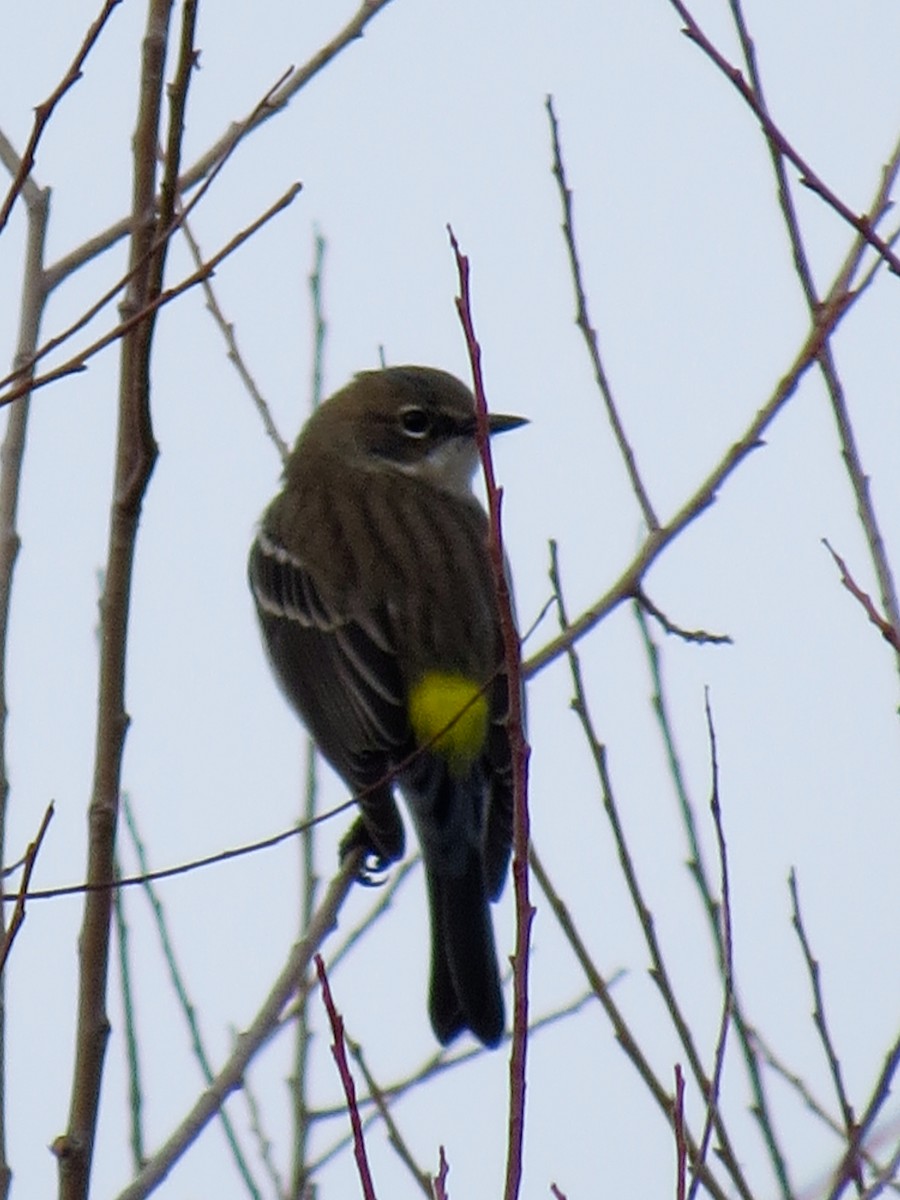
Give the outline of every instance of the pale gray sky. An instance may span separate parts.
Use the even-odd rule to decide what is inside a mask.
[[[468,253],[489,404],[533,422],[496,448],[521,624],[529,626],[549,596],[547,539],[557,538],[570,613],[579,614],[619,577],[643,531],[576,328],[543,100],[555,96],[591,313],[626,428],[658,514],[667,521],[743,431],[794,360],[809,326],[758,125],[737,94],[687,38],[670,3],[440,4],[393,0],[358,41],[234,156],[197,210],[192,229],[209,255],[299,179],[299,200],[217,271],[215,290],[285,437],[293,437],[308,407],[312,341],[307,283],[316,228],[327,238],[325,386],[330,391],[379,359],[430,363],[469,377],[446,222]],[[710,861],[714,862],[703,688],[711,689],[731,876],[737,981],[750,1017],[832,1111],[835,1107],[790,914],[786,874],[794,866],[852,1101],[863,1106],[897,1029],[900,970],[892,940],[900,901],[896,659],[843,588],[820,539],[826,536],[878,599],[826,395],[813,371],[757,449],[649,574],[648,593],[679,624],[731,634],[731,648],[664,642],[664,670],[683,762]],[[245,582],[245,556],[257,516],[278,485],[279,463],[196,290],[160,315],[154,370],[154,422],[161,449],[139,537],[127,692],[131,719],[123,771],[154,866],[166,866],[269,835],[295,821],[302,785],[301,732],[267,672]],[[81,878],[93,749],[97,572],[104,562],[118,361],[112,349],[35,400],[25,471],[10,664],[10,857],[20,854],[51,797],[58,809],[34,879],[42,887]],[[856,211],[866,210],[900,129],[900,10],[892,0],[749,3],[745,5],[774,118],[825,181]],[[641,880],[701,1051],[710,1063],[722,998],[650,699],[652,687],[633,615],[623,607],[580,644],[590,699]],[[673,1039],[622,879],[586,743],[571,712],[568,667],[559,660],[529,687],[533,838],[602,970],[627,972],[615,993],[667,1086],[684,1055]],[[546,1196],[553,1180],[569,1196],[674,1194],[672,1136],[595,1004],[531,1042],[524,1197]],[[255,1010],[297,932],[296,845],[160,885],[180,959],[216,1063]],[[10,1144],[15,1196],[52,1195],[57,1170],[46,1148],[67,1122],[79,900],[33,903],[8,969]],[[143,4],[125,0],[46,133],[34,174],[53,191],[48,257],[58,257],[126,212]],[[191,163],[292,65],[305,61],[351,13],[351,5],[202,6],[184,156]],[[371,938],[332,978],[336,1000],[383,1084],[434,1052],[425,1003],[427,940],[421,878],[413,876]],[[833,341],[889,557],[900,558],[899,281],[884,271]],[[400,1102],[396,1116],[421,1163],[434,1169],[445,1145],[454,1197],[501,1194],[508,1057],[500,1050]],[[201,1086],[142,895],[128,894],[146,1075],[148,1148],[164,1140]],[[21,149],[36,106],[59,80],[98,4],[33,2],[5,12],[0,127]],[[129,1179],[120,1003],[114,982],[105,1092],[95,1164],[95,1195],[112,1197]],[[532,994],[535,1014],[576,998],[585,982],[536,886]],[[777,1083],[771,1093],[799,1195],[831,1168],[840,1145]],[[214,1126],[161,1187],[165,1198],[241,1194]],[[826,290],[853,233],[816,195],[794,189],[817,286]],[[733,1044],[723,1087],[742,1161],[759,1197],[776,1195]],[[251,1075],[281,1162],[287,1162],[289,1037],[271,1046]],[[0,241],[0,362],[14,354],[24,221],[21,205]],[[50,303],[44,334],[57,332],[123,271],[122,245],[76,276]],[[368,1141],[380,1196],[419,1194],[377,1128]],[[739,54],[725,0],[702,0],[694,14],[733,62]],[[316,1041],[316,1097],[334,1104],[339,1091],[323,1033]],[[358,1194],[351,1155],[322,1175],[321,1197]],[[495,914],[501,955],[513,946],[510,887]],[[320,868],[327,875],[346,819],[323,829]],[[171,283],[193,268],[177,239],[168,264]],[[349,929],[373,899],[360,890],[341,918]],[[527,643],[531,653],[556,633],[552,613]],[[322,802],[339,803],[343,789],[326,774]],[[343,1124],[335,1120],[314,1140],[323,1149]]]

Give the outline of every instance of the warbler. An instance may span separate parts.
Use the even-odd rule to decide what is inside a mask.
[[[488,537],[488,516],[470,489],[479,461],[474,397],[462,382],[442,370],[410,365],[362,372],[313,412],[286,461],[282,489],[263,514],[249,557],[249,579],[271,665],[282,689],[319,747],[358,800],[361,815],[341,844],[342,854],[362,845],[370,868],[382,869],[405,853],[404,826],[393,795],[396,786],[405,798],[422,851],[429,903],[432,945],[429,1009],[434,1033],[444,1045],[467,1027],[487,1046],[497,1045],[504,1032],[504,1008],[489,904],[502,890],[510,857],[513,811],[508,684]],[[525,418],[490,414],[491,435],[523,425]]]

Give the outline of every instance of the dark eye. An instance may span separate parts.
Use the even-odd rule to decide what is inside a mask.
[[[428,414],[422,409],[418,407],[408,407],[400,412],[400,422],[403,432],[411,438],[422,438],[430,431],[430,420]]]

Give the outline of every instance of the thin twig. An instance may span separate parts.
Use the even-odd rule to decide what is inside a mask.
[[[331,1025],[333,1039],[332,1050],[345,1095],[347,1111],[353,1131],[354,1152],[364,1200],[376,1200],[356,1097],[355,1085],[346,1056],[346,1044],[343,1020],[334,1002],[322,957],[316,953],[315,964],[324,1005]]]
[[[700,1160],[705,1161],[713,1128],[718,1125],[718,1110],[728,1033],[732,1017],[734,990],[732,928],[727,850],[722,819],[719,786],[719,773],[716,738],[708,692],[704,699],[710,750],[711,780],[711,794],[710,807],[716,832],[721,874],[721,938],[723,949],[723,993],[722,1012],[714,1056],[714,1064],[706,1100],[707,1111],[699,1146]],[[700,1184],[700,1179],[695,1169],[688,1200],[694,1200]]]
[[[364,1077],[368,1091],[368,1095],[374,1104],[386,1128],[388,1139],[401,1161],[406,1167],[427,1200],[432,1200],[431,1178],[430,1173],[417,1164],[410,1148],[390,1110],[388,1097],[379,1087],[365,1059],[361,1045],[347,1038],[348,1048]]]
[[[669,0],[685,23],[684,34],[697,45],[733,85],[757,117],[766,135],[799,172],[801,183],[821,198],[856,231],[865,242],[872,246],[896,274],[900,274],[900,260],[885,241],[876,234],[873,227],[874,218],[865,214],[857,216],[824,182],[794,147],[773,121],[739,68],[730,63],[705,34],[682,0]]]
[[[323,281],[325,254],[327,243],[320,231],[316,228],[314,236],[314,258],[313,267],[308,279],[312,303],[313,329],[313,358],[311,388],[311,405],[314,411],[321,403],[323,398],[324,352],[327,327],[323,306]]]
[[[701,644],[732,645],[734,640],[728,635],[711,633],[704,630],[688,630],[672,622],[666,615],[655,603],[651,601],[642,587],[637,587],[634,597],[635,602],[658,622],[667,633],[689,643]]]
[[[792,922],[798,938],[809,977],[814,1002],[813,1021],[823,1047],[843,1119],[846,1142],[846,1151],[839,1173],[841,1177],[854,1181],[860,1193],[863,1186],[862,1165],[858,1150],[859,1140],[859,1131],[845,1085],[841,1067],[827,1021],[822,990],[819,964],[812,951],[801,913],[796,872],[792,867],[789,876],[789,886],[792,908]]]
[[[210,171],[202,186],[186,205],[181,206],[177,213],[172,210],[172,172],[168,172],[168,181],[161,190],[157,205],[160,212],[170,217],[164,224],[160,223],[154,238],[145,249],[142,259],[130,262],[126,271],[91,304],[80,310],[78,317],[61,331],[42,344],[25,363],[19,363],[18,369],[0,380],[0,388],[15,381],[26,366],[32,368],[91,322],[130,282],[137,271],[145,267],[151,256],[164,249],[173,235],[202,199],[227,162],[227,155]],[[52,292],[70,273],[56,263],[44,272],[44,283],[47,293]],[[265,104],[266,96],[258,104]],[[91,246],[90,242],[81,245]]]
[[[858,1121],[858,1140],[861,1145],[868,1136],[877,1118],[891,1093],[892,1085],[900,1067],[900,1034],[888,1052],[865,1109]],[[837,1200],[846,1185],[846,1180],[839,1180],[829,1194],[828,1200]]]
[[[438,1173],[434,1180],[434,1190],[435,1200],[449,1200],[449,1194],[447,1191],[447,1180],[449,1173],[449,1164],[445,1152],[445,1147],[440,1144],[439,1151],[439,1168]]]
[[[563,209],[562,227],[576,299],[576,324],[583,336],[591,361],[596,381],[605,405],[612,430],[648,530],[659,528],[659,522],[639,473],[634,453],[625,433],[612,392],[611,386],[601,359],[597,333],[590,320],[582,277],[580,261],[574,234],[573,193],[567,182],[561,147],[558,122],[554,108],[552,96],[547,96],[545,105],[550,125],[553,153],[552,172],[557,182]]]
[[[655,1073],[610,993],[609,985],[597,969],[577,929],[565,904],[554,887],[533,845],[530,852],[530,865],[541,888],[594,993],[601,1004],[613,1028],[616,1039],[634,1066],[664,1115],[670,1128],[674,1128],[674,1100]],[[727,1200],[729,1194],[712,1174],[708,1164],[703,1164],[701,1171],[704,1185],[715,1200]],[[695,1161],[698,1153],[697,1144],[685,1125],[684,1135],[690,1161]]]
[[[188,1114],[128,1187],[121,1192],[116,1200],[142,1200],[159,1184],[219,1110],[229,1095],[241,1086],[244,1074],[253,1058],[279,1027],[280,1014],[298,988],[307,986],[304,980],[313,955],[336,924],[338,912],[362,869],[362,852],[356,851],[345,858],[338,873],[332,881],[304,937],[295,945],[255,1018],[235,1045],[229,1058],[212,1082],[200,1096]]]
[[[699,839],[695,817],[685,783],[674,738],[663,686],[659,649],[650,636],[645,615],[639,606],[635,604],[634,609],[646,650],[654,688],[653,703],[669,763],[669,767],[678,800],[680,814],[686,833],[689,849],[688,868],[693,878],[706,914],[721,977],[724,981],[728,969],[720,902],[715,897]],[[737,993],[732,993],[732,1017],[739,1040],[753,1098],[752,1111],[756,1119],[785,1200],[793,1196],[785,1154],[780,1144],[763,1083],[757,1051]]]
[[[720,1144],[718,1157],[728,1171],[743,1200],[752,1200],[752,1193],[715,1101],[714,1080],[707,1076],[691,1030],[676,996],[657,934],[653,915],[645,900],[624,830],[608,771],[605,748],[597,737],[588,707],[579,658],[575,650],[570,647],[568,657],[574,693],[572,705],[581,725],[592,756],[600,784],[604,809],[610,824],[632,905],[641,927],[651,960],[650,974],[660,993],[698,1086],[707,1102],[707,1116],[712,1118]],[[565,629],[568,619],[561,584],[556,544],[551,542],[551,558],[550,577],[557,603],[560,625]],[[706,1146],[701,1142],[690,1158],[696,1181],[708,1170],[705,1158]]]
[[[874,1200],[887,1188],[892,1186],[895,1192],[898,1188],[896,1182],[897,1178],[900,1173],[900,1142],[898,1142],[890,1159],[878,1173],[873,1181],[860,1196],[858,1200]]]
[[[263,395],[239,349],[233,323],[228,321],[221,308],[212,285],[211,278],[205,277],[201,283],[208,310],[214,319],[226,344],[228,357],[255,406],[266,433],[275,446],[283,463],[287,458],[289,447],[280,434],[272,416],[270,406]],[[186,219],[182,219],[181,227],[192,257],[198,269],[202,269],[204,262],[201,250]]]
[[[812,327],[802,347],[768,401],[757,413],[743,435],[730,448],[707,478],[664,526],[649,533],[634,559],[605,594],[573,621],[566,633],[561,634],[523,664],[524,678],[529,678],[557,658],[621,603],[634,595],[649,568],[674,539],[714,501],[720,488],[745,458],[762,444],[763,435],[775,417],[794,394],[807,371],[818,361],[821,350],[842,319],[858,300],[874,276],[869,275],[852,291],[851,286],[870,238],[861,230],[854,240],[827,293],[812,318]],[[884,209],[885,188],[889,171],[882,173],[870,211],[877,214]],[[675,0],[670,0],[680,10],[684,7]]]
[[[649,568],[677,537],[713,503],[720,488],[745,458],[762,445],[762,436],[775,417],[795,393],[802,379],[816,360],[823,338],[831,333],[852,304],[855,297],[844,291],[835,295],[830,304],[823,305],[820,315],[792,364],[767,403],[759,410],[742,436],[732,445],[709,475],[666,524],[650,532],[632,560],[605,594],[570,624],[566,629],[523,664],[524,678],[529,678],[566,652],[568,648],[583,637],[622,602],[634,596]]]
[[[85,60],[98,39],[113,10],[122,0],[106,0],[98,17],[89,27],[81,45],[67,71],[49,97],[36,107],[32,131],[21,157],[19,165],[0,211],[0,233],[6,225],[15,202],[34,166],[38,144],[55,109],[64,96],[81,77]]]
[[[290,1089],[293,1123],[291,1178],[291,1196],[301,1200],[306,1196],[311,1176],[309,1168],[309,1140],[312,1124],[310,1117],[309,1092],[310,1057],[313,1034],[310,1018],[309,992],[301,988],[296,1007],[296,1034],[293,1076]],[[318,754],[313,738],[305,738],[307,771],[302,823],[306,826],[300,841],[301,863],[301,929],[307,928],[312,918],[319,880],[315,868],[315,820],[318,803]],[[325,241],[316,233],[314,268],[309,280],[311,293],[314,336],[314,353],[311,409],[315,410],[321,402],[325,333],[325,325],[321,305],[321,283]],[[288,448],[282,441],[280,447],[282,462],[287,458]],[[336,954],[332,959],[332,969],[338,960]],[[265,423],[266,408],[261,411]],[[396,877],[391,887],[398,886]]]
[[[129,1137],[131,1149],[133,1170],[139,1170],[145,1160],[145,1150],[143,1120],[143,1086],[140,1059],[140,1041],[137,1029],[137,1018],[132,980],[132,961],[130,951],[130,932],[125,913],[125,901],[121,891],[116,890],[114,894],[114,913],[123,1017],[128,1086]],[[117,854],[114,859],[114,870],[117,878],[122,874]]]
[[[868,476],[863,467],[842,382],[838,373],[830,342],[825,340],[819,358],[819,365],[828,391],[842,446],[842,457],[856,498],[857,510],[875,568],[884,608],[894,631],[900,631],[900,603],[871,496]],[[819,300],[802,237],[785,166],[784,156],[776,140],[767,136],[780,202],[792,248],[795,265],[811,315],[816,312]],[[767,111],[755,50],[744,16],[740,0],[729,0],[752,90],[762,110]],[[900,138],[882,173],[880,188],[871,205],[872,221],[877,224],[890,206],[890,197],[900,164]],[[891,642],[897,651],[900,666],[900,640]],[[890,236],[885,243],[892,247],[895,238]],[[876,259],[873,269],[882,263],[884,259]]]
[[[687,1150],[684,1131],[684,1101],[685,1081],[680,1065],[675,1064],[675,1095],[673,1119],[676,1150],[676,1200],[685,1200],[686,1192]]]
[[[274,1144],[263,1128],[261,1113],[254,1088],[245,1080],[241,1089],[242,1095],[248,1109],[249,1125],[257,1146],[260,1160],[271,1185],[274,1195],[281,1200],[288,1196],[282,1176],[273,1154]],[[235,1030],[234,1035],[236,1040],[240,1034]]]
[[[28,886],[46,831],[54,814],[54,806],[52,802],[46,809],[35,839],[28,845],[25,856],[22,878],[12,915],[8,926],[5,931],[0,948],[0,974],[4,972],[5,965],[18,932],[24,922],[26,914],[26,898]]]
[[[506,569],[501,526],[502,494],[496,483],[491,456],[488,417],[481,366],[481,350],[474,330],[469,287],[469,261],[461,252],[452,229],[448,230],[457,265],[460,288],[456,303],[472,367],[477,418],[477,438],[487,492],[490,528],[489,543],[503,644],[509,703],[508,727],[513,777],[513,856],[512,867],[516,912],[516,941],[513,959],[513,1036],[510,1062],[509,1127],[504,1200],[516,1200],[521,1184],[524,1137],[528,1012],[528,974],[531,926],[534,914],[529,895],[528,866],[529,824],[527,792],[529,748],[525,738],[520,644],[515,622]]]
[[[842,1123],[834,1117],[812,1093],[807,1082],[789,1068],[757,1029],[751,1027],[748,1032],[765,1064],[771,1069],[794,1090],[809,1110],[833,1133],[844,1142],[846,1136],[845,1128]],[[887,1167],[879,1162],[869,1148],[864,1144],[860,1144],[859,1153],[865,1160],[874,1178],[880,1179],[884,1177]],[[895,1189],[900,1191],[900,1185]]]
[[[125,793],[122,806],[126,827],[141,871],[145,878],[143,890],[150,907],[173,992],[186,1024],[194,1057],[207,1084],[214,1080],[214,1070],[204,1042],[196,1007],[189,994],[185,974],[178,960],[162,901],[149,878],[149,866],[147,852],[137,824],[130,797]],[[247,1158],[239,1142],[236,1129],[228,1113],[223,1109],[219,1115],[224,1135],[238,1174],[243,1181],[249,1195],[260,1200],[262,1192],[253,1175]],[[143,1154],[136,1169],[144,1164]]]
[[[353,42],[362,37],[366,26],[391,0],[363,0],[354,16],[333,38],[316,52],[302,67],[288,70],[275,90],[269,93],[263,105],[256,104],[247,117],[233,121],[225,132],[182,175],[178,182],[178,194],[182,194],[203,180],[245,138],[278,112],[283,111],[291,100],[326,66]],[[57,282],[67,277],[86,263],[125,237],[130,229],[130,217],[126,216],[88,240],[49,267],[48,274]]]
[[[382,1088],[381,1093],[386,1101],[392,1103],[413,1088],[417,1088],[440,1075],[470,1062],[486,1053],[482,1047],[472,1047],[451,1055],[442,1050],[433,1055],[431,1059],[405,1078]],[[580,1012],[595,999],[594,991],[590,991],[573,1002],[532,1021],[529,1026],[530,1038],[547,1028]],[[308,1175],[312,1176],[346,1149],[353,1138],[348,1134],[326,1150],[309,1166]],[[345,1107],[321,1108],[309,1114],[311,1120],[320,1121],[345,1116]],[[376,1108],[365,1117],[363,1124],[365,1131],[381,1117]],[[368,1096],[359,1099],[359,1108],[374,1108],[374,1101]],[[621,974],[610,981],[610,987],[621,978]]]
[[[301,190],[301,183],[295,183],[273,204],[251,223],[237,234],[199,269],[171,288],[166,289],[77,354],[56,368],[36,377],[29,385],[21,382],[11,387],[0,395],[0,406],[6,405],[28,391],[37,389],[64,377],[84,370],[88,360],[153,315],[163,306],[211,276],[218,265],[258,231],[266,223],[291,204]]]
[[[881,633],[883,638],[895,649],[900,651],[900,626],[894,626],[878,612],[870,596],[856,583],[847,566],[845,561],[832,547],[827,539],[823,538],[823,543],[831,555],[841,574],[841,583],[860,604],[871,622]]]

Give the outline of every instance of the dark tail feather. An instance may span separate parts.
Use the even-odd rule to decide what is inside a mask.
[[[432,930],[432,961],[429,1008],[435,1036],[445,1045],[467,1027],[488,1047],[496,1046],[502,1038],[504,1027],[504,1012],[490,910],[481,865],[473,853],[466,873],[458,877],[439,873],[426,867]]]

